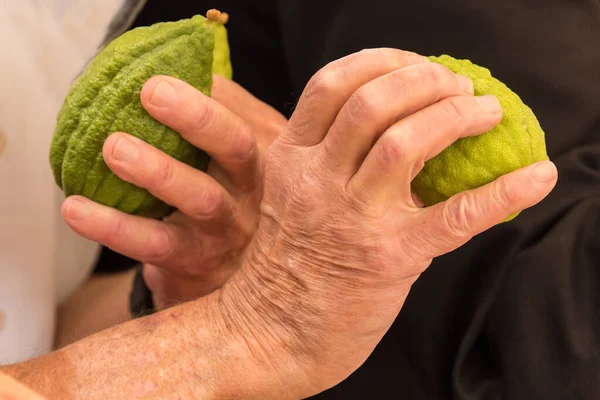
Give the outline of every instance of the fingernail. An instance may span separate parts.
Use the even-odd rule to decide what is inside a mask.
[[[491,95],[487,95],[485,96],[478,97],[477,101],[478,101],[481,106],[491,113],[497,113],[503,110],[500,103],[496,97],[497,96]]]
[[[153,92],[150,98],[150,103],[158,107],[167,107],[171,105],[175,102],[176,94],[174,89],[172,85],[166,81],[164,79],[158,83]]]
[[[139,150],[136,144],[127,138],[121,136],[118,140],[114,147],[112,154],[112,157],[118,161],[127,162],[135,161],[139,156]]]
[[[73,198],[68,200],[65,212],[66,217],[73,220],[78,220],[86,218],[89,214],[89,211],[87,201],[77,198]]]
[[[467,77],[456,73],[456,77],[462,90],[466,93],[469,94],[474,94],[474,90],[473,81]]]
[[[555,165],[549,161],[544,161],[539,163],[534,166],[531,172],[532,177],[537,181],[543,183],[549,182],[555,179],[557,174],[557,170]]]

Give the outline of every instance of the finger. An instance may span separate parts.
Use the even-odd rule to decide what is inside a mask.
[[[500,223],[515,213],[533,206],[546,197],[555,186],[557,179],[557,169],[551,161],[543,161],[502,176],[489,184],[473,190],[462,192],[441,203],[420,210],[414,216],[419,220],[411,228],[411,237],[419,238],[418,243],[412,242],[416,247],[411,249],[415,254],[426,260],[439,256],[454,250],[464,244],[474,236]]]
[[[502,120],[502,109],[496,97],[492,96],[477,97],[469,96],[458,96],[444,99],[409,116],[392,125],[379,139],[369,153],[359,170],[350,181],[349,186],[354,192],[368,195],[372,201],[381,201],[384,196],[396,199],[408,200],[410,193],[410,183],[423,167],[424,163],[437,155],[458,139],[488,132]]]
[[[459,77],[446,67],[435,62],[415,65],[400,69],[380,77],[363,86],[354,93],[343,107],[323,142],[323,149],[328,165],[343,174],[354,174],[381,133],[396,121],[412,114],[446,97],[472,94],[472,82],[466,77]]]
[[[281,139],[290,144],[306,146],[316,145],[322,141],[343,105],[354,92],[369,81],[398,69],[419,63],[429,63],[428,59],[416,54],[394,49],[382,48],[364,50],[334,61],[323,68],[313,76],[307,85],[289,122],[285,129]]]
[[[141,101],[148,113],[160,122],[170,127],[179,133],[184,138],[198,148],[208,153],[230,176],[237,183],[253,180],[256,175],[258,153],[256,143],[249,126],[241,119],[225,107],[188,84],[175,78],[163,76],[157,76],[148,80],[141,91]]]
[[[177,248],[186,240],[177,227],[155,220],[126,214],[112,208],[104,206],[80,196],[70,196],[64,202],[62,208],[62,214],[65,221],[74,231],[91,240],[99,243],[119,253],[136,260],[149,263],[160,264],[173,257],[178,253]]]
[[[256,127],[260,128],[260,132],[254,132],[257,141],[261,149],[268,147],[277,137],[287,122],[287,120],[283,115],[267,104],[261,101],[235,82],[218,75],[214,75],[211,97],[226,107],[252,127]]]
[[[105,142],[103,149],[104,160],[111,170],[120,178],[139,187],[146,189],[153,195],[170,205],[177,208],[187,215],[197,220],[224,220],[231,216],[234,202],[230,195],[221,185],[208,175],[185,164],[176,160],[139,139],[123,133],[113,133]]]

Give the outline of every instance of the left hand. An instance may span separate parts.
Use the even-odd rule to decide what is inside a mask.
[[[144,278],[153,293],[156,308],[160,309],[205,295],[222,286],[237,269],[241,255],[252,237],[257,224],[262,193],[262,153],[275,139],[287,121],[281,114],[257,99],[234,82],[215,75],[211,99],[188,84],[171,77],[152,77],[145,85],[141,94],[142,105],[154,118],[177,131],[193,145],[205,151],[213,158],[206,174],[178,161],[140,140],[124,133],[114,133],[106,140],[103,150],[104,159],[111,170],[122,179],[146,189],[155,196],[177,208],[176,212],[161,221],[129,215],[78,196],[71,196],[63,203],[63,217],[73,230],[122,254],[145,263]]]

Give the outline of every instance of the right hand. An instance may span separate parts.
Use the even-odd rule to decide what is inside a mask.
[[[329,64],[315,75],[309,83],[284,131],[268,150],[265,158],[264,193],[257,233],[247,250],[245,262],[218,295],[220,312],[234,336],[244,338],[258,365],[273,373],[280,385],[280,392],[267,394],[271,398],[305,398],[336,385],[360,366],[373,350],[393,322],[402,307],[412,285],[434,258],[458,248],[476,235],[503,221],[507,216],[540,202],[555,187],[557,172],[549,161],[530,166],[501,177],[489,185],[459,194],[442,203],[426,208],[417,207],[411,197],[410,182],[427,161],[459,138],[483,133],[491,129],[501,120],[502,112],[495,97],[475,98],[469,80],[419,56],[393,49],[378,49],[360,52]]]

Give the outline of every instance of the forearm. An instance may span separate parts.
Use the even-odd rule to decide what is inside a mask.
[[[59,307],[55,343],[56,347],[60,348],[107,328],[130,320],[129,306],[129,295],[135,270],[113,274],[93,276],[88,282]]]
[[[226,321],[219,309],[219,295],[212,295],[202,299],[171,308],[151,316],[130,321],[93,335],[48,355],[0,370],[49,398],[71,399],[78,398],[94,399],[167,398],[214,399],[235,397],[269,399],[300,398],[294,388],[282,384],[282,377],[288,382],[295,382],[296,366],[276,369],[256,353],[256,349],[249,349],[247,338],[242,337],[240,330],[231,330],[232,321]],[[302,381],[298,372],[298,385]]]
[[[18,382],[10,377],[5,375],[0,372],[0,399],[5,400],[43,400],[43,398]]]

